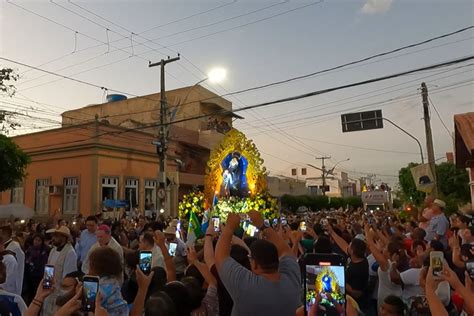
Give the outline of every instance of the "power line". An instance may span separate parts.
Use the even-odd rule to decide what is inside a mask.
[[[438,117],[448,134],[451,139],[454,139],[454,137],[451,131],[450,131],[445,123],[442,118],[439,112],[429,96],[428,97],[429,103],[431,104],[435,111]]]
[[[434,41],[461,33],[474,28],[474,26],[469,26],[456,31],[437,36],[423,41],[412,44],[407,45],[399,48],[384,52],[380,53],[367,57],[353,61],[340,65],[311,73],[279,81],[255,87],[239,90],[231,93],[234,94],[238,94],[242,93],[256,90],[290,82],[293,81],[313,76],[335,70],[366,61],[376,58],[395,53],[403,50],[415,47]]]

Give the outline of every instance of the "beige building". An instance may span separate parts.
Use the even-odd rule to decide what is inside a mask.
[[[267,183],[269,192],[272,196],[276,197],[280,197],[284,195],[294,195],[296,196],[301,195],[305,195],[309,194],[309,190],[306,186],[306,180],[299,180],[292,178],[280,176],[267,176]]]
[[[160,116],[160,93],[146,96],[128,99],[123,96],[115,95],[108,103],[91,105],[62,113],[62,127],[55,129],[13,137],[13,141],[31,156],[32,161],[27,170],[27,177],[11,190],[0,192],[0,204],[22,203],[35,210],[35,216],[44,217],[59,213],[69,216],[94,214],[104,208],[108,201],[127,200],[129,205],[144,210],[159,210],[158,200],[164,189],[158,180],[159,160],[156,146],[151,143],[158,138]],[[170,122],[192,118],[196,119],[170,125],[167,166],[169,206],[168,214],[175,216],[180,197],[188,192],[195,186],[203,186],[207,161],[211,150],[223,137],[223,133],[232,127],[232,103],[199,86],[195,86],[166,92],[170,111]]]

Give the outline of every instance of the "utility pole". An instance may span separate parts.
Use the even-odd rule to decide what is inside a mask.
[[[160,66],[161,74],[160,87],[161,85],[160,94],[160,121],[159,140],[153,143],[157,145],[157,152],[160,162],[158,179],[162,183],[163,187],[160,186],[159,190],[165,190],[165,194],[158,195],[159,199],[159,203],[164,210],[170,215],[171,214],[170,203],[170,191],[167,182],[166,168],[167,160],[167,148],[169,123],[168,120],[168,107],[165,92],[165,66],[166,64],[180,60],[179,54],[178,57],[165,59],[161,59],[161,61],[156,63],[149,63],[149,67]]]
[[[438,185],[436,171],[434,152],[432,133],[430,121],[429,105],[428,94],[428,90],[426,85],[423,81],[421,84],[421,89],[423,108],[424,119],[427,148],[428,160],[434,179],[435,185],[431,194],[435,197],[439,196],[438,195]]]
[[[320,157],[317,157],[315,158],[322,161],[322,188],[323,186],[322,191],[324,197],[326,194],[326,171],[325,162],[324,164],[325,159],[331,159],[331,157],[329,156],[324,156]]]

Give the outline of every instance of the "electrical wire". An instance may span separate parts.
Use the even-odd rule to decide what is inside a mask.
[[[444,127],[450,138],[454,140],[454,138],[453,134],[448,128],[441,116],[439,112],[434,104],[431,99],[429,95],[428,97],[429,103],[431,104],[437,115],[440,121]]]

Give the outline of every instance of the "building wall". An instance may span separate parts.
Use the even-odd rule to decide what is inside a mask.
[[[145,180],[154,180],[158,178],[159,160],[156,153],[156,147],[151,143],[154,139],[153,135],[134,131],[125,133],[123,129],[97,123],[93,123],[82,126],[66,127],[48,131],[15,137],[13,140],[30,155],[32,161],[27,170],[27,176],[23,184],[24,204],[31,208],[35,208],[36,179],[48,179],[50,185],[63,186],[64,178],[76,176],[79,180],[78,186],[79,190],[78,203],[79,212],[84,215],[93,214],[101,210],[102,176],[115,176],[119,178],[118,199],[125,199],[125,182],[127,178],[135,178],[139,180],[139,195],[138,202],[140,209],[144,210],[145,200]],[[185,187],[203,184],[206,163],[209,156],[209,150],[189,143],[191,139],[199,139],[195,136],[188,138],[186,143],[170,140],[167,170],[172,180],[179,178],[179,182]],[[51,215],[63,209],[63,194],[48,196],[49,212],[45,214],[37,214],[43,216]],[[171,210],[177,210],[179,184],[176,179],[176,184],[171,185]],[[11,191],[0,192],[0,204],[10,204]],[[181,167],[170,157],[176,155],[186,163]]]
[[[268,189],[270,194],[275,197],[280,197],[287,194],[290,195],[305,195],[309,193],[308,189],[305,181],[300,181],[292,179],[276,177],[272,177],[268,176],[267,181]]]

